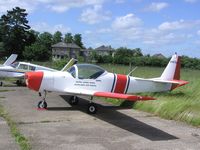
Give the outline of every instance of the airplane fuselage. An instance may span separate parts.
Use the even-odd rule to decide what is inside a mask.
[[[95,92],[97,91],[104,92],[121,93],[126,94],[130,93],[149,92],[154,92],[165,91],[170,90],[171,86],[171,84],[167,83],[154,83],[156,82],[142,80],[141,78],[137,78],[125,75],[117,74],[106,72],[99,77],[95,79],[83,79],[75,78],[70,74],[67,72],[53,72],[50,74],[46,72],[47,73],[44,72],[43,78],[40,86],[39,91],[45,91],[43,90],[50,91],[62,92],[64,91],[68,92],[73,90],[74,91],[80,92],[80,94],[84,94],[85,89],[86,90]]]
[[[15,77],[20,78],[18,77],[23,77],[25,72],[21,70],[17,70],[10,66],[1,66],[0,69],[0,77]]]

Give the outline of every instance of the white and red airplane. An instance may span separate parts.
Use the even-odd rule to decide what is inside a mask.
[[[180,80],[180,57],[175,54],[171,59],[164,71],[160,77],[156,78],[147,79],[134,77],[127,75],[117,74],[108,72],[102,68],[98,66],[90,64],[76,64],[72,66],[65,72],[45,72],[47,71],[39,72],[27,72],[25,76],[26,80],[27,87],[33,90],[43,93],[43,100],[38,103],[38,108],[47,108],[46,95],[47,92],[62,92],[67,94],[74,95],[70,100],[70,104],[77,104],[78,100],[77,95],[85,95],[91,97],[90,102],[88,106],[88,113],[92,114],[96,113],[97,109],[96,105],[92,101],[94,97],[102,97],[111,98],[122,99],[130,101],[147,100],[153,100],[156,98],[146,96],[132,95],[132,93],[149,92],[156,92],[169,91],[184,85],[188,83],[187,81]]]

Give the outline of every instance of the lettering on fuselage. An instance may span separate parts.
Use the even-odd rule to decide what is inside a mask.
[[[88,81],[76,81],[74,85],[75,86],[79,86],[92,87],[96,87],[96,83],[91,81],[92,82]]]

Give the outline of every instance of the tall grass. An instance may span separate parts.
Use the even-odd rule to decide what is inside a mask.
[[[182,87],[178,88],[173,91],[169,92],[155,93],[144,93],[157,98],[157,100],[153,101],[147,101],[143,102],[139,101],[133,104],[133,108],[153,113],[154,114],[160,116],[164,118],[183,121],[196,126],[200,126],[200,70],[182,69],[181,72],[181,79],[184,80],[189,81],[189,84]],[[140,67],[133,72],[133,76],[135,76],[147,78],[156,77],[160,76],[164,68],[146,67]],[[113,71],[113,72],[126,74],[130,71],[129,66],[117,65],[100,65],[105,68],[109,71]],[[119,104],[120,102],[116,99],[115,103]]]

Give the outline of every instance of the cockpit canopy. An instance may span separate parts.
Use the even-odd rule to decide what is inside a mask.
[[[75,65],[69,68],[67,71],[68,72],[75,78],[78,77],[76,78],[83,79],[95,79],[97,78],[105,72],[106,71],[102,68],[98,66],[90,64],[79,64]]]
[[[36,67],[30,64],[21,62],[16,62],[10,65],[12,66],[12,67],[16,69],[27,70],[35,71]]]

